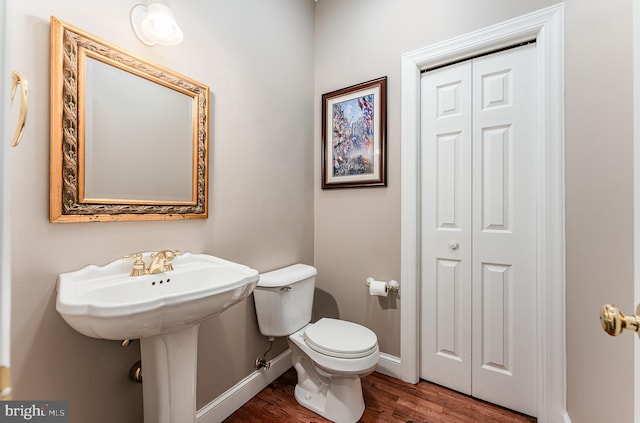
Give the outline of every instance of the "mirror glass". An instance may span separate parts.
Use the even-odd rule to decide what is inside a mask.
[[[146,220],[200,218],[207,217],[208,106],[209,88],[161,66],[145,61],[87,33],[51,17],[51,181],[50,221],[55,222],[70,222],[116,220]]]
[[[84,143],[85,151],[84,200],[152,200],[174,202],[190,202],[192,198],[192,172],[193,146],[189,139],[192,129],[192,98],[186,95],[91,58],[87,56],[85,73],[86,83],[84,96],[85,102],[85,134]]]

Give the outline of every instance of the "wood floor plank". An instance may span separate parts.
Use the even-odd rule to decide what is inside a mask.
[[[365,423],[527,423],[537,422],[535,418],[517,413],[492,404],[487,403],[422,380],[417,384],[410,384],[379,373],[374,373],[362,379],[363,392],[366,408],[360,422]],[[330,422],[298,404],[295,399],[294,392],[297,376],[292,367],[280,377],[225,420],[224,423],[324,423]]]

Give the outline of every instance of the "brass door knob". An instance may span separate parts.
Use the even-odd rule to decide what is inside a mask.
[[[621,334],[624,329],[631,330],[636,332],[640,332],[640,305],[638,305],[635,315],[626,315],[621,312],[619,308],[611,304],[605,304],[600,311],[600,320],[603,330],[611,336],[617,336]]]

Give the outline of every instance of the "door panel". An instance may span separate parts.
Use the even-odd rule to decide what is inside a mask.
[[[421,377],[452,388],[467,394],[471,394],[471,323],[469,310],[471,306],[471,190],[471,67],[469,62],[425,74],[422,80],[422,116],[423,124],[422,163],[427,164],[423,169],[422,237],[423,241],[422,280],[428,282],[422,288],[421,340]]]
[[[473,156],[473,310],[472,395],[530,415],[536,415],[536,266],[536,210],[535,161],[536,132],[535,83],[535,45],[530,45],[473,60],[473,135],[474,143]]]
[[[482,275],[481,286],[482,294],[481,309],[482,331],[481,356],[480,360],[481,366],[487,370],[493,370],[507,375],[511,375],[510,369],[512,361],[511,353],[510,324],[513,320],[513,312],[512,301],[510,297],[510,266],[488,264],[484,263],[482,267]]]
[[[436,167],[437,171],[436,189],[437,197],[436,201],[437,209],[437,229],[460,229],[460,202],[455,200],[459,195],[459,190],[455,189],[459,182],[457,176],[459,171],[458,154],[460,147],[460,140],[462,135],[459,131],[454,133],[438,135],[436,148],[438,162]]]
[[[482,171],[481,188],[482,230],[503,231],[509,231],[509,218],[512,211],[512,205],[510,201],[510,195],[512,179],[511,169],[509,161],[509,154],[512,148],[510,141],[510,126],[505,126],[482,129],[480,163]]]
[[[452,260],[438,260],[436,273],[437,308],[436,329],[436,345],[435,347],[436,355],[457,361],[461,361],[464,354],[459,350],[460,342],[456,340],[456,336],[457,332],[456,327],[456,289],[459,285],[459,269],[460,261]]]

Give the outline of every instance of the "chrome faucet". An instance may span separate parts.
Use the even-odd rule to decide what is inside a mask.
[[[172,260],[178,255],[182,254],[182,252],[178,250],[162,250],[156,253],[151,253],[150,257],[151,261],[148,268],[146,267],[142,257],[142,253],[137,253],[120,257],[123,259],[134,259],[133,268],[129,276],[140,276],[148,274],[155,274],[173,270]]]
[[[153,253],[150,255],[151,261],[147,270],[148,274],[155,274],[159,273],[173,270],[172,260],[182,252],[178,250],[162,250],[156,253]]]

